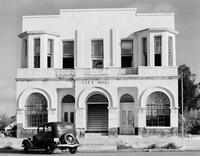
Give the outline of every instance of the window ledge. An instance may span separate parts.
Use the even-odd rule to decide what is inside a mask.
[[[173,128],[168,126],[166,127],[157,127],[153,126],[151,127],[144,127],[147,129],[168,129]]]

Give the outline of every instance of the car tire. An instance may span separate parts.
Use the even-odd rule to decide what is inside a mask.
[[[76,137],[75,139],[74,135],[70,134],[66,134],[68,133],[64,134],[63,138],[65,143],[69,144],[70,145],[77,143],[76,142]]]
[[[45,152],[49,154],[52,154],[54,150],[54,146],[53,142],[47,142],[45,146]]]
[[[69,150],[71,154],[75,154],[77,150],[77,147],[72,147],[74,148],[69,148]]]
[[[28,153],[29,152],[29,148],[25,146],[24,149],[24,153]]]

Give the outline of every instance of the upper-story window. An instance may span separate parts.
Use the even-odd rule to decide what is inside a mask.
[[[154,52],[155,58],[154,56],[155,60],[155,66],[161,66],[161,56],[162,42],[162,37],[160,36],[155,36],[154,39]]]
[[[143,38],[142,39],[142,47],[143,61],[143,65],[146,66],[147,66],[147,38],[145,37]]]
[[[103,40],[92,40],[92,68],[103,68]]]
[[[173,38],[172,37],[168,37],[168,64],[169,66],[173,66]]]
[[[48,39],[48,45],[47,58],[47,66],[48,68],[52,68],[53,64],[53,53],[54,49],[53,40],[52,39]]]
[[[63,68],[74,68],[74,41],[63,41]]]
[[[133,55],[133,40],[122,40],[121,43],[121,67],[124,68],[128,67],[132,67]]]
[[[40,38],[36,38],[35,40],[34,38],[34,68],[40,68]]]

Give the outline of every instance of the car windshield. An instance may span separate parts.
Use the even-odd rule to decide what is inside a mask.
[[[61,124],[59,125],[58,126],[58,130],[62,130],[60,131],[65,130],[73,130],[73,126],[69,124]]]

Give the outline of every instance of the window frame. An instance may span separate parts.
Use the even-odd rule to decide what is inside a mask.
[[[34,55],[33,53],[34,57],[34,62],[33,62],[34,64],[34,68],[40,68],[41,64],[40,60],[41,56],[41,38],[39,37],[35,37],[34,39],[33,37],[33,42],[34,50],[33,48],[34,51]],[[39,52],[37,52],[36,41],[37,40],[39,40]]]
[[[160,91],[156,91],[152,93],[148,96],[146,103],[146,127],[149,128],[164,128],[171,127],[171,110],[170,106],[171,106],[170,100],[167,94],[164,93]],[[159,94],[161,93],[162,97],[164,97],[165,98],[163,102],[166,102],[166,100],[168,104],[166,105],[149,105],[148,107],[148,101],[150,97],[151,96],[156,93],[160,93]],[[164,121],[159,118],[161,117],[166,117],[164,118],[168,121],[166,121],[165,120],[163,125],[160,125],[161,121]],[[159,110],[160,112],[162,109],[163,114],[159,114]],[[148,124],[149,121],[150,119],[151,124]],[[154,125],[155,122],[157,122],[157,125]],[[155,107],[155,109],[153,109],[151,108]],[[147,119],[149,118],[149,120]]]
[[[147,41],[147,37],[145,36],[145,37],[142,37],[142,54],[143,54],[143,64],[144,66],[148,66],[148,58],[147,58],[147,51],[149,51],[147,50],[148,47],[147,47],[147,42],[149,42]],[[144,40],[146,40],[146,43],[144,44]],[[145,44],[146,44],[146,45]],[[144,45],[145,45],[145,46]]]
[[[91,52],[92,66],[93,69],[103,69],[104,67],[104,41],[101,37],[100,39],[92,39],[91,42]],[[93,42],[99,42],[97,41],[102,41],[102,48],[101,46],[102,51],[100,57],[97,56],[97,58],[94,53],[95,49],[96,48],[92,46],[96,44]],[[99,61],[102,65],[98,67],[99,66],[94,66],[94,62],[98,62]]]
[[[75,63],[74,65],[75,61],[74,59],[75,59],[74,55],[75,57],[75,41],[72,39],[68,39],[70,40],[62,40],[62,63],[63,61],[62,68],[65,69],[74,69]],[[64,51],[64,42],[73,42],[73,51],[71,55],[69,54],[65,54]],[[72,62],[72,66],[69,65],[65,67],[64,62],[64,60],[68,60],[69,62],[69,58]]]
[[[154,38],[154,65],[157,66],[162,66],[162,37],[163,39],[162,35],[155,35]],[[159,38],[160,43],[159,46],[159,47],[156,46],[159,44],[155,43],[158,41],[155,41]],[[160,62],[156,61],[156,59],[159,55]]]
[[[121,39],[120,45],[121,47],[121,68],[129,68],[133,67],[134,59],[133,54],[134,56],[134,41],[135,40],[131,39],[126,38],[128,39],[124,38],[126,39]],[[131,54],[123,54],[123,51],[122,53],[123,49],[122,46],[123,42],[127,42],[125,41],[131,42],[132,45]],[[131,59],[131,65],[129,66],[124,66],[123,64],[123,60],[124,58],[128,58]]]
[[[55,45],[54,44],[54,39],[50,38],[48,38],[47,41],[47,46],[48,44],[47,49],[47,68],[53,68],[53,65],[54,61],[53,63],[54,49]],[[50,67],[49,64],[48,59],[50,56]],[[51,41],[51,45],[49,48],[49,41]]]

